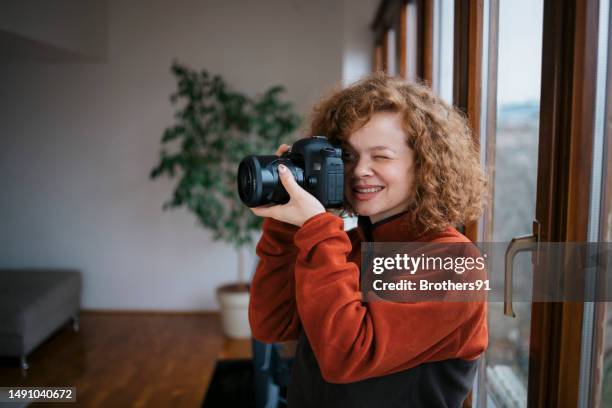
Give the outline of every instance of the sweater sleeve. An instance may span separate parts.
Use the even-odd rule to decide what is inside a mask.
[[[293,242],[295,233],[298,227],[269,218],[265,218],[263,225],[263,234],[256,248],[256,253],[260,259],[253,278],[250,289],[249,320],[253,336],[261,341],[270,343],[297,339],[300,327],[300,323],[295,303],[295,287],[294,268],[297,255],[297,249]]]
[[[487,342],[486,315],[486,302],[431,302],[403,303],[384,301],[362,303],[358,265],[346,260],[351,248],[351,243],[343,227],[342,219],[329,213],[324,213],[310,218],[295,235],[294,240],[299,251],[295,269],[297,306],[304,329],[320,367],[323,376],[328,382],[339,383],[352,382],[405,370],[427,361],[438,361],[453,358],[475,359],[485,350]]]

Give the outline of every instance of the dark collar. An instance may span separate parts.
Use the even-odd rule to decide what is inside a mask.
[[[362,241],[377,242],[403,242],[416,240],[426,232],[422,225],[416,222],[409,211],[407,211],[394,215],[374,223],[373,224],[368,216],[358,216],[358,232]]]

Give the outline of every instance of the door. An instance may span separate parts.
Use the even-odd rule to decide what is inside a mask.
[[[483,54],[483,110],[481,152],[490,176],[493,197],[478,234],[479,241],[487,242],[508,242],[514,237],[529,234],[535,242],[586,242],[588,237],[595,89],[599,1],[493,0],[483,2],[484,41]],[[579,396],[584,304],[577,302],[522,302],[513,302],[515,317],[505,315],[503,303],[489,302],[490,345],[479,373],[476,402],[478,406],[519,407],[578,406]],[[534,279],[530,253],[521,253],[514,261],[514,283]]]
[[[484,38],[486,42],[483,48],[483,77],[487,79],[483,105],[485,118],[481,141],[482,155],[489,177],[492,198],[479,233],[479,242],[509,243],[514,237],[532,234],[532,224],[536,216],[541,90],[543,15],[543,2],[530,0],[501,0],[497,2],[485,2],[483,14]],[[527,407],[530,364],[530,343],[532,320],[532,303],[522,301],[513,303],[515,318],[504,315],[504,304],[500,302],[489,302],[489,345],[480,374],[481,380],[477,400],[478,406]],[[520,253],[514,260],[514,278],[516,286],[523,286],[532,278],[531,259],[528,253]]]

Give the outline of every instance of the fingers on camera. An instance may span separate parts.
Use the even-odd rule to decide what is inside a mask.
[[[290,145],[284,144],[283,144],[277,149],[276,154],[278,156],[279,156],[286,152],[286,151],[290,150]]]

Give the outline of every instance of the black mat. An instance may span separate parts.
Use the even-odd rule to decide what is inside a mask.
[[[204,408],[229,407],[227,408],[238,407],[255,408],[255,398],[252,360],[224,360],[217,363],[202,406]]]

